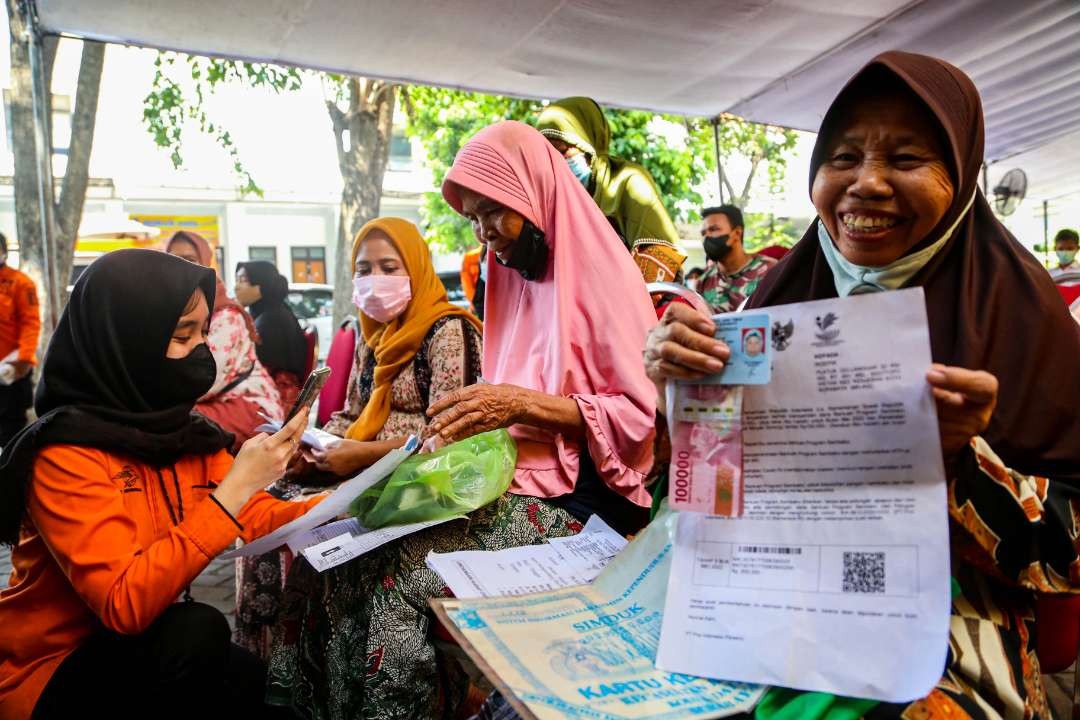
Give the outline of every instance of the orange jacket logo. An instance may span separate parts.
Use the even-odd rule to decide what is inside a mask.
[[[123,482],[123,492],[138,492],[142,489],[137,486],[139,476],[132,466],[126,464],[113,478],[114,481]]]

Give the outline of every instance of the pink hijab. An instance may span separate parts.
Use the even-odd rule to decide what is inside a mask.
[[[462,205],[456,187],[464,186],[520,213],[544,232],[551,252],[545,278],[528,283],[514,270],[499,265],[489,252],[485,307],[483,372],[489,383],[507,383],[576,400],[586,423],[587,450],[606,485],[640,506],[648,506],[651,498],[643,483],[652,466],[656,392],[644,371],[641,353],[656,316],[637,267],[616,233],[563,159],[536,129],[516,121],[503,121],[481,131],[461,149],[441,188],[446,201],[460,213]],[[553,498],[573,491],[579,473],[579,442],[531,427],[515,426],[510,429],[518,444],[518,461],[512,493]]]

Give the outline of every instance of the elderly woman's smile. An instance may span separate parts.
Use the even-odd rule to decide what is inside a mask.
[[[812,199],[837,248],[846,259],[858,265],[880,267],[895,261],[929,238],[952,202],[954,190],[938,127],[926,106],[911,93],[899,90],[885,95],[875,93],[846,108],[830,137],[812,188]]]

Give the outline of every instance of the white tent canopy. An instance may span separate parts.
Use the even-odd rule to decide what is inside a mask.
[[[982,92],[987,114],[987,159],[1025,168],[1035,200],[1080,190],[1080,2],[1066,0],[650,0],[288,0],[37,0],[42,30],[95,39],[274,62],[414,82],[541,98],[588,94],[604,104],[704,116],[730,112],[764,122],[814,131],[826,106],[847,77],[878,51],[904,48],[945,58],[969,72]]]

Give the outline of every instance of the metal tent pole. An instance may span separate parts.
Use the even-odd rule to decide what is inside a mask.
[[[28,47],[31,81],[35,147],[38,170],[38,193],[43,265],[43,280],[48,301],[44,319],[53,330],[57,326],[60,303],[60,295],[55,263],[53,184],[51,161],[51,137],[48,131],[51,119],[48,114],[50,89],[47,85],[42,55],[41,34],[34,0],[21,0],[20,5],[28,35]]]
[[[714,146],[716,163],[718,178],[719,200],[719,204],[724,205],[723,171],[721,161],[719,134],[719,117],[715,117],[710,120],[714,130]]]
[[[1049,267],[1050,263],[1049,238],[1048,211],[1048,200],[1044,199],[1042,203],[1043,207],[1043,218],[1044,240],[1044,265]]]

